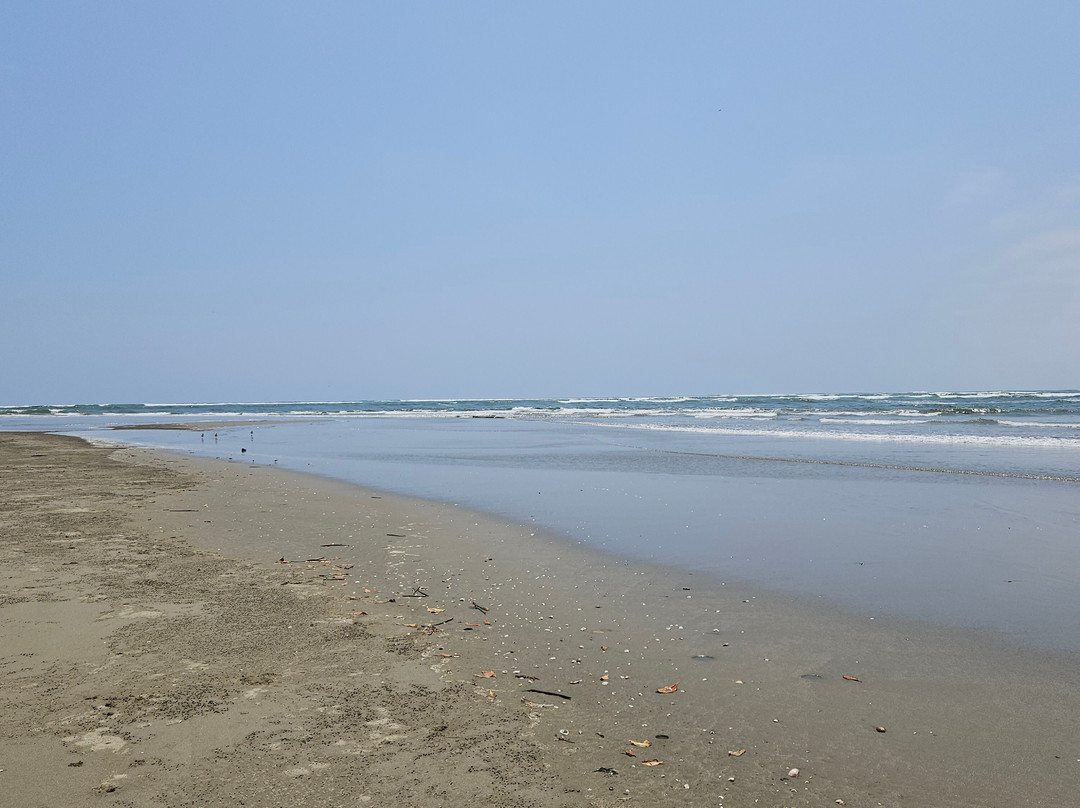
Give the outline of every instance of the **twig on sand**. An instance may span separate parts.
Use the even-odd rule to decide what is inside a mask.
[[[429,597],[429,593],[425,592],[421,586],[417,586],[411,594],[402,595],[402,597]]]
[[[489,608],[479,604],[474,600],[472,603],[472,607],[485,613],[489,612]]]
[[[430,635],[431,634],[441,631],[441,629],[437,627],[450,622],[455,618],[451,617],[447,619],[440,622],[426,625],[423,628],[426,633]]]
[[[529,692],[541,694],[561,698],[567,700],[571,700],[571,696],[555,692],[554,692],[532,688],[528,688],[525,692]]]

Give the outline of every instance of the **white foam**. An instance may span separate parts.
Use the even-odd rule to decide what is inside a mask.
[[[968,435],[946,434],[912,434],[845,432],[836,432],[821,430],[787,430],[779,428],[767,429],[758,428],[702,427],[650,423],[642,424],[606,423],[596,422],[596,426],[615,428],[679,432],[703,434],[797,439],[834,440],[862,442],[919,443],[924,444],[1016,447],[1038,447],[1080,450],[1080,438],[1052,437]]]
[[[779,414],[775,411],[756,408],[703,408],[680,411],[679,415],[689,415],[695,418],[776,418]]]
[[[923,425],[929,422],[925,419],[903,419],[859,418],[830,418],[826,417],[820,419],[819,423],[874,425]]]
[[[994,419],[996,423],[1003,425],[1021,427],[1050,428],[1059,428],[1080,429],[1080,423],[1049,422],[1017,421],[1001,419]]]

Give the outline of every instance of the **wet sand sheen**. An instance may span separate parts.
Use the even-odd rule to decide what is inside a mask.
[[[621,562],[526,528],[456,508],[248,464],[191,459],[139,449],[94,448],[74,439],[23,433],[0,438],[5,577],[0,622],[4,693],[2,754],[31,804],[47,789],[57,804],[90,804],[103,789],[149,805],[207,800],[206,804],[277,804],[317,797],[325,804],[450,804],[470,800],[505,805],[717,804],[1010,806],[1071,804],[1080,753],[1074,733],[1080,700],[1074,659],[987,641],[984,635],[853,615],[683,572]]]

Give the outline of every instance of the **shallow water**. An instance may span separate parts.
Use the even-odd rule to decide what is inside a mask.
[[[900,444],[626,429],[543,420],[350,418],[259,424],[207,432],[141,430],[82,434],[312,472],[386,490],[456,503],[538,525],[622,557],[662,563],[837,603],[867,615],[896,615],[946,625],[992,629],[1029,644],[1080,652],[1080,483],[1071,478],[1079,453],[1073,448]]]

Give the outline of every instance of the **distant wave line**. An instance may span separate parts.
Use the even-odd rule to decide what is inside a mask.
[[[881,442],[970,445],[1025,447],[1043,447],[1080,449],[1080,440],[1070,437],[987,436],[946,434],[915,434],[836,432],[817,430],[771,429],[750,428],[746,429],[680,426],[672,425],[611,423],[597,421],[576,421],[571,423],[614,429],[685,432],[695,434],[790,438],[825,439],[868,442]]]

